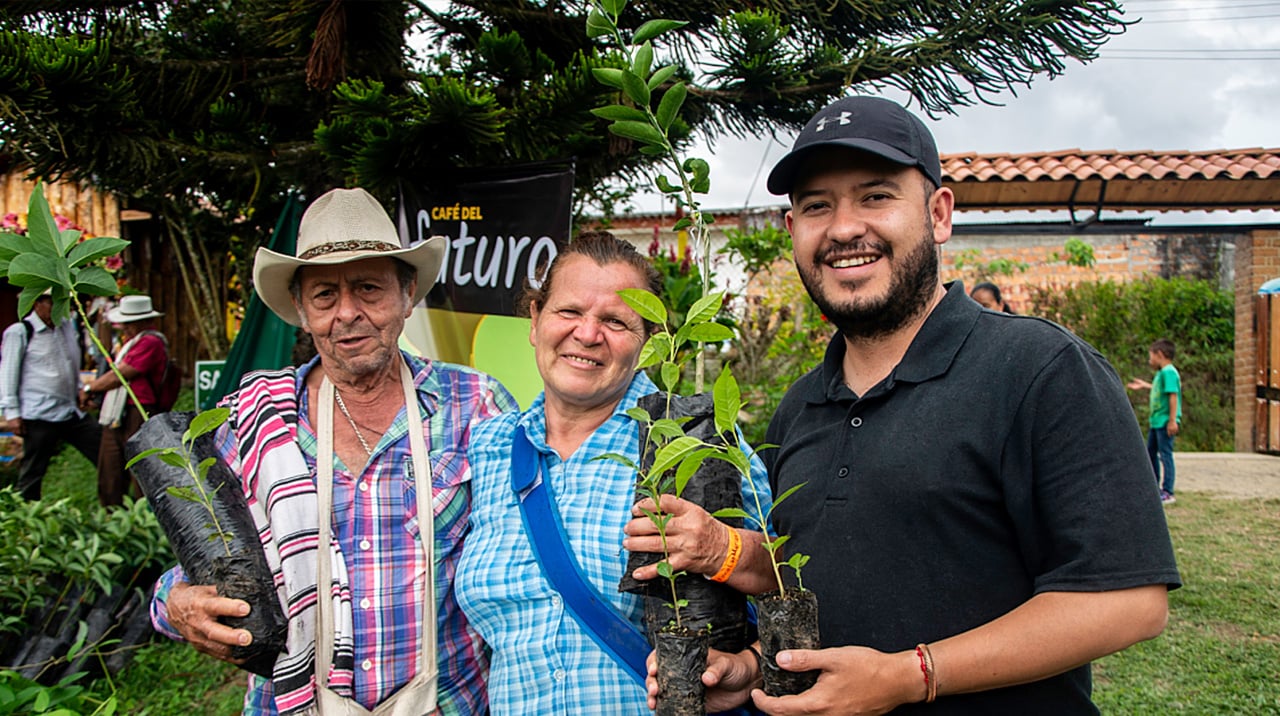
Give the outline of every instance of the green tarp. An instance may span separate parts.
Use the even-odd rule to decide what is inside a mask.
[[[277,369],[290,365],[296,337],[296,329],[279,318],[266,307],[255,292],[251,298],[239,331],[232,345],[218,380],[213,389],[201,396],[201,410],[211,408],[224,396],[237,386],[242,375],[250,371],[262,369]],[[303,207],[296,195],[291,195],[287,201],[266,248],[291,257],[295,251],[297,233]]]

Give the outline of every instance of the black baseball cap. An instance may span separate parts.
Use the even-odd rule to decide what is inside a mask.
[[[941,187],[941,171],[939,155],[932,134],[920,119],[895,102],[878,97],[854,96],[837,100],[815,114],[798,135],[791,151],[774,166],[767,180],[767,189],[774,195],[789,195],[797,179],[797,173],[806,158],[816,150],[830,146],[842,146],[869,152],[895,163],[919,168],[937,187]]]

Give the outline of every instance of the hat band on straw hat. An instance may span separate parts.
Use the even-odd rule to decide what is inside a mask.
[[[356,251],[369,251],[386,252],[402,250],[401,246],[379,241],[357,240],[347,240],[317,245],[297,256],[298,260],[307,260],[334,253]]]

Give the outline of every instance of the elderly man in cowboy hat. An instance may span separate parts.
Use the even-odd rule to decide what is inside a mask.
[[[405,320],[433,283],[442,263],[444,239],[437,237],[405,250],[385,210],[366,191],[337,189],[317,198],[301,219],[296,258],[259,248],[254,267],[255,289],[269,309],[311,335],[319,356],[297,369],[250,373],[224,402],[231,415],[216,437],[220,453],[238,475],[260,532],[283,607],[290,620],[286,650],[277,657],[272,679],[251,676],[245,714],[467,714],[484,713],[487,651],[458,608],[452,580],[468,522],[470,469],[466,457],[472,426],[516,405],[505,389],[491,377],[469,369],[414,357],[396,348]],[[247,615],[246,602],[218,597],[212,587],[188,585],[177,567],[160,579],[152,609],[156,629],[223,660],[231,660],[231,646],[249,644],[251,634],[219,624],[218,617]]]
[[[118,306],[107,312],[106,319],[120,332],[122,343],[115,356],[116,365],[133,393],[149,414],[158,408],[158,386],[162,384],[169,357],[168,343],[164,335],[155,329],[155,318],[165,315],[154,309],[151,297],[146,295],[129,295],[121,298]],[[99,417],[102,433],[97,463],[99,501],[105,507],[120,507],[126,492],[132,491],[135,497],[140,494],[125,466],[124,444],[142,425],[144,419],[114,371],[108,371],[84,386],[85,398],[97,393],[105,393]]]

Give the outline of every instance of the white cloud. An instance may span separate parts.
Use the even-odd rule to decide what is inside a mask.
[[[1280,14],[1269,8],[1232,8],[1230,3],[1205,0],[1175,3],[1132,1],[1126,4],[1128,18],[1145,18],[1102,48],[1100,59],[1088,65],[1070,65],[1061,78],[1035,81],[1031,87],[997,99],[1005,105],[958,108],[957,115],[927,120],[942,152],[1015,153],[1066,149],[1135,151],[1144,150],[1196,150],[1280,147],[1276,118],[1280,113],[1280,17],[1260,17]],[[781,204],[763,186],[769,170],[790,146],[792,136],[779,137],[786,147],[764,140],[721,139],[711,151],[701,147],[692,152],[712,162],[712,191],[703,202],[708,209]],[[1274,212],[1234,213],[1211,218],[1229,223],[1274,221]],[[1155,215],[1159,223],[1181,223],[1197,219],[1193,214]],[[662,209],[658,197],[646,197],[637,202],[642,212]],[[889,98],[903,101],[905,96],[886,93]],[[1232,22],[1214,17],[1246,17]]]

